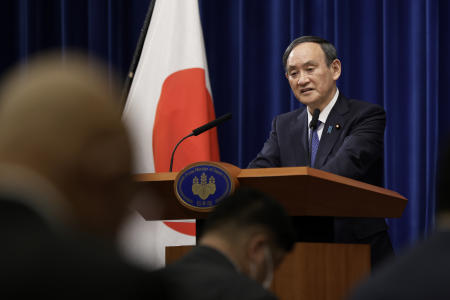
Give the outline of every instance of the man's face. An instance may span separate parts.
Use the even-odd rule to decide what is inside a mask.
[[[330,102],[336,91],[336,81],[339,77],[341,72],[341,65],[339,60],[335,59],[330,66],[327,65],[325,55],[320,45],[316,43],[306,42],[298,45],[293,49],[288,57],[286,68],[287,68],[286,77],[295,96],[300,102],[308,106],[311,112],[318,107],[321,111]]]

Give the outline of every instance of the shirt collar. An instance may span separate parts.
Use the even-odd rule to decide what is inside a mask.
[[[327,105],[320,113],[318,118],[321,123],[324,124],[325,124],[328,117],[332,109],[337,101],[339,95],[339,91],[337,87],[336,90],[336,91],[334,96],[330,102]],[[312,114],[308,111],[310,110],[306,109],[308,114],[308,123],[309,125],[312,119]]]

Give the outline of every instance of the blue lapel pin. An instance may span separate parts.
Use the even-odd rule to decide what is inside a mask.
[[[332,130],[332,126],[331,125],[328,127],[327,134],[330,134]]]

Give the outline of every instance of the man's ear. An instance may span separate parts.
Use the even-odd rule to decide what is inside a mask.
[[[263,263],[265,259],[265,252],[264,254],[265,249],[269,244],[269,239],[267,235],[263,233],[259,233],[252,235],[249,239],[246,249],[247,257],[248,260],[253,262],[259,264]]]
[[[341,63],[339,59],[336,59],[331,63],[330,68],[333,74],[332,75],[334,80],[337,81],[341,74]]]

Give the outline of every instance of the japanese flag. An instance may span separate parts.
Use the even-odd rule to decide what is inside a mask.
[[[198,5],[197,0],[157,0],[154,4],[153,11],[147,31],[143,32],[145,39],[131,85],[123,114],[123,119],[130,130],[135,152],[135,173],[167,172],[169,168],[171,152],[178,141],[196,128],[214,119],[215,115],[208,76],[208,71]],[[186,245],[195,245],[195,220],[178,220],[173,222],[145,221],[139,214],[124,229],[121,242],[126,251],[134,259],[153,267],[163,266],[165,258],[165,246]],[[176,151],[173,166],[174,171],[180,170],[188,164],[198,161],[219,161],[219,153],[216,128],[184,141]]]

